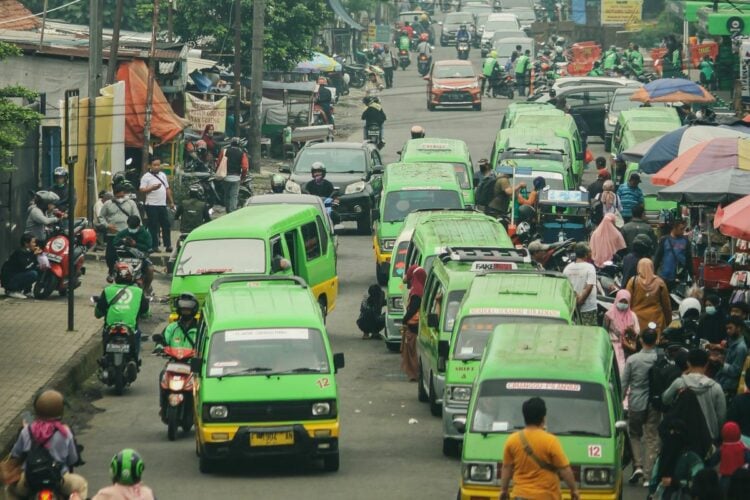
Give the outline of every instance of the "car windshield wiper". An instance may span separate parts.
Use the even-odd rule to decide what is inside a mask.
[[[267,375],[287,374],[296,373],[323,373],[323,370],[318,368],[304,367],[301,367],[288,370],[276,371]]]
[[[216,268],[218,269],[199,269],[195,271],[188,274],[189,275],[196,275],[217,274],[221,274],[232,271],[230,270],[232,269],[222,269]]]
[[[366,173],[362,170],[346,170],[348,171],[332,172],[330,173],[336,173],[351,174]]]
[[[570,430],[563,432],[555,432],[556,435],[566,435],[587,436],[593,436],[604,437],[601,433],[591,431],[581,430]]]
[[[267,367],[250,367],[248,368],[232,372],[222,375],[225,376],[232,376],[236,375],[253,373],[268,372],[272,371],[274,369]]]

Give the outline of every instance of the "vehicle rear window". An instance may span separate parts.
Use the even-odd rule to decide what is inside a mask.
[[[423,189],[411,190],[393,191],[387,194],[385,202],[385,210],[383,216],[384,222],[392,222],[403,221],[408,214],[421,209],[436,209],[440,208],[451,209],[458,209],[463,208],[460,195],[457,191],[447,190]]]
[[[190,241],[186,243],[175,268],[176,276],[182,276],[212,274],[263,274],[266,270],[266,250],[264,240],[258,239],[218,239]]]

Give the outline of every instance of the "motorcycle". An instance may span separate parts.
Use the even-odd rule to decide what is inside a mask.
[[[328,125],[329,123],[328,118],[326,114],[323,110],[319,103],[315,102],[313,109],[313,121],[315,125]],[[334,117],[334,107],[331,103],[330,110],[332,121]]]
[[[410,65],[410,58],[409,53],[408,51],[404,49],[400,49],[399,52],[399,65],[403,71],[404,70]]]
[[[96,245],[96,233],[94,229],[88,228],[88,220],[81,217],[74,222],[72,253],[66,229],[59,225],[54,226],[45,245],[44,254],[50,265],[42,271],[33,288],[34,297],[38,299],[47,299],[55,290],[63,297],[71,286],[76,289],[80,284],[80,278],[85,272],[84,262],[86,252]],[[74,260],[74,277],[69,276],[69,258]]]
[[[115,323],[105,327],[104,350],[106,354],[99,360],[100,368],[98,372],[98,379],[107,386],[113,387],[117,395],[123,395],[125,386],[133,383],[136,379],[140,362],[136,356],[138,339],[134,330],[124,323]]]
[[[194,423],[193,404],[193,386],[194,380],[189,361],[196,356],[194,349],[165,347],[162,353],[168,360],[160,381],[160,388],[167,395],[162,401],[161,416],[162,422],[166,424],[168,438],[171,442],[176,439],[178,427],[182,428],[185,433],[189,432]],[[159,335],[154,335],[154,340],[158,342],[160,337],[163,343],[163,338]]]
[[[118,263],[121,262],[129,264],[132,269],[133,281],[138,287],[143,288],[144,279],[143,274],[144,261],[147,259],[149,254],[141,251],[136,248],[122,245],[115,248],[116,257]]]
[[[200,184],[204,191],[206,197],[205,201],[211,206],[218,205],[224,206],[223,183],[216,178],[213,172],[203,173],[198,172],[193,174],[196,183]],[[243,207],[247,201],[253,194],[252,185],[252,180],[248,174],[240,183],[237,207]]]
[[[457,44],[457,58],[463,60],[467,60],[469,56],[470,46],[468,41],[458,41]]]
[[[491,81],[491,87],[492,97],[505,96],[509,99],[514,99],[514,91],[516,87],[516,83],[514,79],[510,74],[505,74]]]
[[[420,76],[426,76],[429,71],[430,65],[430,58],[426,54],[422,53],[423,54],[419,54],[417,63],[418,63],[417,69]]]
[[[377,148],[381,150],[384,145],[381,135],[381,130],[380,125],[376,124],[370,124],[366,126],[366,141],[376,145]]]

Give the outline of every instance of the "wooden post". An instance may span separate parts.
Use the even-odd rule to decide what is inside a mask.
[[[234,81],[234,106],[233,110],[234,118],[234,136],[240,137],[241,105],[241,63],[242,59],[241,48],[241,22],[242,4],[241,0],[235,0],[233,18],[234,38],[234,61],[233,65]]]

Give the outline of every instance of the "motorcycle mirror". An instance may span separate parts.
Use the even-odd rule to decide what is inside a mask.
[[[161,334],[157,333],[152,335],[152,339],[155,343],[159,344],[163,344],[162,345],[166,343],[165,340],[164,336]]]
[[[132,158],[128,158],[125,162],[125,165],[128,166],[132,164],[133,163],[133,159]]]

